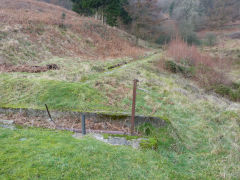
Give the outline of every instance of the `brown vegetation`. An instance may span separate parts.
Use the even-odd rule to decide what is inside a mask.
[[[39,0],[37,1],[41,1],[53,4],[61,6],[67,9],[72,9],[72,1],[70,0]]]
[[[221,84],[226,84],[226,85],[230,83],[227,77],[226,78],[226,73],[231,65],[231,63],[226,61],[226,59],[216,58],[214,58],[209,55],[205,53],[200,53],[196,46],[192,45],[193,46],[190,46],[180,38],[176,38],[175,40],[171,41],[168,47],[167,52],[168,57],[172,57],[175,62],[182,66],[186,68],[190,68],[191,77],[198,81],[201,86],[208,87],[213,86]]]
[[[143,55],[145,51],[143,48],[137,47],[131,42],[120,36],[122,35],[121,31],[107,26],[103,26],[100,22],[95,20],[92,18],[83,17],[73,12],[57,6],[42,2],[31,0],[18,0],[16,1],[0,0],[0,46],[3,45],[0,49],[0,54],[6,62],[13,59],[12,53],[18,57],[23,54],[25,55],[22,59],[30,59],[35,61],[53,56],[57,56],[64,57],[69,56],[96,59],[101,59],[123,57],[137,57]],[[28,51],[23,53],[23,50],[29,48],[33,48]],[[10,53],[10,49],[13,49]]]
[[[228,98],[233,101],[240,101],[240,84],[237,82],[235,82],[227,76],[230,69],[232,69],[232,60],[216,57],[211,57],[209,54],[201,52],[194,46],[190,46],[179,38],[177,38],[171,42],[168,47],[167,52],[167,56],[172,58],[172,60],[168,60],[161,62],[161,66],[174,73],[182,73],[185,77],[190,78],[196,81],[201,86],[207,90],[211,90],[215,92],[224,97]]]

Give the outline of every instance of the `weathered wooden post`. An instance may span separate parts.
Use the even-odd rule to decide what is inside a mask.
[[[136,78],[134,81],[133,89],[133,93],[132,106],[132,110],[131,125],[131,135],[134,135],[135,121],[135,113],[136,99],[136,94],[137,84],[138,80]]]
[[[85,122],[85,116],[86,115],[82,114],[82,134],[85,135],[86,135],[86,131]]]

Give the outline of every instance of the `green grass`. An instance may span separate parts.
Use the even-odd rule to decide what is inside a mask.
[[[234,101],[238,101],[239,103],[240,99],[240,85],[237,83],[233,84],[232,86],[233,87],[224,85],[219,85],[215,88],[215,92],[223,96],[223,97],[227,97],[231,100]]]
[[[71,133],[62,131],[56,131],[40,129],[22,129],[12,130],[0,128],[0,179],[163,179],[179,178],[190,179],[189,174],[179,173],[171,169],[172,164],[165,161],[156,151],[143,151],[135,150],[129,147],[118,147],[105,144],[97,141],[90,137],[86,137],[82,139],[78,140],[71,137]],[[21,141],[22,138],[26,138],[26,140]]]
[[[63,70],[57,71],[51,71],[44,73],[40,73],[36,74],[32,73],[0,73],[0,98],[1,96],[0,105],[2,107],[11,107],[15,108],[19,107],[24,108],[35,108],[40,109],[44,108],[44,104],[48,104],[51,109],[86,111],[122,112],[125,108],[128,113],[130,109],[126,109],[125,106],[130,106],[130,102],[128,98],[122,98],[118,105],[109,104],[109,96],[114,93],[115,87],[111,87],[104,82],[105,77],[110,79],[115,71],[120,69],[120,67],[107,71],[107,67],[116,64],[128,61],[127,59],[111,60],[104,63],[95,63],[72,59],[72,63],[63,61],[63,59],[55,59],[48,62],[49,63],[55,63],[58,61]],[[118,97],[126,94],[117,94],[114,101],[118,101],[122,97]],[[102,71],[96,71],[96,67],[101,67]],[[131,85],[127,83],[126,87],[130,90]],[[155,57],[150,57],[143,61],[148,61]],[[138,62],[133,61],[130,65],[132,66]],[[101,87],[96,88],[97,84],[104,85]],[[119,84],[120,87],[125,84]]]
[[[145,176],[149,179],[154,179],[158,178],[158,171],[163,176],[182,179],[190,178],[203,179],[219,179],[223,178],[232,179],[239,179],[240,175],[239,155],[240,121],[240,111],[236,103],[229,103],[224,100],[205,93],[189,80],[185,79],[177,74],[172,74],[158,68],[158,61],[161,60],[161,53],[136,61],[129,61],[130,63],[124,66],[111,70],[107,70],[108,65],[114,64],[114,60],[107,62],[95,63],[91,61],[85,61],[74,59],[52,59],[44,63],[53,62],[59,62],[61,69],[60,71],[51,71],[39,74],[23,73],[4,73],[0,74],[0,106],[5,107],[21,107],[41,109],[46,102],[51,109],[84,111],[105,112],[114,114],[131,112],[132,81],[135,77],[139,79],[137,94],[136,115],[146,115],[159,117],[169,122],[170,126],[154,133],[149,136],[158,139],[158,148],[156,152],[151,152],[155,155],[147,160],[156,162],[161,161],[165,163],[158,165],[150,163],[148,167],[157,176]],[[140,157],[149,152],[138,152]],[[88,139],[83,144],[91,141],[94,145],[95,141]],[[136,175],[135,179],[144,177]],[[121,62],[126,60],[116,60],[117,63]],[[118,148],[110,147],[114,149],[118,152]],[[84,75],[84,81],[81,80]],[[126,172],[131,174],[130,170]],[[123,179],[128,177],[123,176]]]
[[[71,132],[63,131],[50,130],[38,128],[20,128],[13,130],[0,128],[0,179],[219,179],[221,171],[215,166],[219,161],[219,156],[210,154],[212,152],[202,151],[194,152],[185,148],[177,142],[173,141],[170,133],[168,136],[162,137],[158,140],[158,148],[156,151],[147,149],[145,150],[137,150],[124,146],[112,146],[98,141],[89,136],[87,136],[82,139],[74,139]],[[164,134],[168,131],[156,130],[156,133]],[[225,159],[226,153],[220,155]],[[236,179],[238,176],[231,176]],[[172,129],[169,127],[168,132]]]

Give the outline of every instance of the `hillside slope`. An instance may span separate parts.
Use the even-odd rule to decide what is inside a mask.
[[[102,59],[124,57],[135,57],[143,55],[144,51],[142,48],[136,47],[129,41],[120,36],[125,34],[125,33],[107,26],[102,25],[93,19],[80,16],[73,12],[60,7],[43,2],[39,2],[34,0],[15,0],[17,1],[0,0],[0,63],[20,64],[41,62],[46,59],[54,56],[63,57],[81,57],[87,59]]]
[[[47,61],[52,63],[57,62],[63,67],[58,71],[51,71],[39,73],[21,73],[17,72],[0,74],[0,106],[14,108],[28,108],[43,109],[46,102],[51,109],[98,112],[99,113],[126,113],[130,114],[131,110],[132,80],[137,77],[140,81],[138,85],[136,111],[136,115],[146,115],[159,117],[171,123],[171,127],[165,130],[169,136],[165,137],[158,135],[159,141],[159,149],[157,152],[161,155],[158,158],[169,164],[170,172],[176,174],[180,174],[185,177],[201,179],[217,179],[221,178],[236,179],[240,178],[239,153],[239,131],[239,124],[240,104],[230,102],[225,99],[217,97],[206,93],[192,82],[178,75],[163,71],[158,66],[162,57],[160,53],[148,58],[129,63],[120,67],[108,70],[108,67],[115,63],[120,65],[124,60],[102,62],[86,61],[82,62],[71,59],[58,58]],[[168,138],[173,136],[176,143],[168,145]],[[149,159],[150,164],[155,160]],[[164,166],[160,165],[158,171]],[[151,168],[158,168],[153,165]],[[175,179],[182,179],[179,176]],[[117,148],[114,152],[118,152]]]
[[[157,53],[142,57],[146,50],[133,45],[128,41],[123,39],[119,30],[103,26],[92,19],[81,17],[72,12],[56,6],[31,0],[18,0],[14,1],[0,0],[1,35],[0,40],[0,55],[2,63],[7,63],[0,67],[0,107],[44,109],[44,104],[48,105],[50,110],[61,110],[118,114],[130,114],[133,78],[139,80],[137,92],[136,114],[159,117],[168,122],[168,127],[155,130],[154,138],[158,140],[158,150],[138,151],[126,148],[110,147],[91,139],[77,141],[65,132],[57,137],[55,131],[49,132],[33,129],[11,131],[0,129],[0,163],[3,167],[0,171],[0,178],[20,177],[25,178],[37,177],[39,172],[44,179],[46,171],[50,177],[59,177],[60,168],[67,177],[80,177],[82,172],[87,177],[90,171],[93,178],[102,177],[109,180],[113,177],[139,179],[239,179],[240,175],[240,140],[240,103],[235,103],[214,94],[207,93],[197,85],[197,83],[178,74],[173,74],[160,67],[164,62],[164,52],[159,49]],[[51,71],[45,68],[51,65],[55,64],[59,67]],[[75,166],[80,162],[87,162],[87,166],[79,167]],[[64,24],[61,19],[63,11],[66,15]],[[29,139],[24,142],[19,141],[20,137]],[[29,156],[28,160],[19,157],[25,157],[25,151]],[[57,155],[57,159],[49,159],[53,154]],[[107,165],[107,171],[102,169],[103,164]],[[44,139],[36,146],[37,139]],[[119,167],[115,164],[121,164],[118,170],[110,168]],[[36,68],[36,64],[40,69],[33,70],[27,68]],[[54,143],[59,138],[59,147]],[[53,148],[46,148],[51,142]],[[43,168],[36,168],[35,162]],[[66,142],[71,145],[64,149]],[[83,154],[90,158],[85,161]],[[82,146],[86,147],[86,151],[81,150]],[[79,160],[76,164],[72,159]],[[104,62],[96,60],[106,59]],[[69,169],[73,170],[69,176]]]
[[[72,7],[72,1],[70,0],[39,0],[37,1],[41,1],[53,4],[58,5],[67,9],[70,9],[71,11]]]

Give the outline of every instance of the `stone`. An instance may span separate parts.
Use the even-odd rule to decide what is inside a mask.
[[[12,120],[0,120],[0,124],[10,125],[14,124],[14,121]]]
[[[0,124],[0,127],[5,128],[12,129],[10,130],[15,130],[16,129],[14,125]]]
[[[14,125],[13,126],[14,122],[13,120],[0,120],[0,127],[5,128],[11,129],[12,130],[16,129]]]
[[[135,149],[139,149],[140,147],[140,142],[144,139],[146,138],[141,138],[129,140],[125,139],[127,138],[121,137],[113,137],[109,136],[108,139],[104,139],[103,135],[99,134],[92,134],[93,137],[98,140],[112,145],[119,146],[130,146]]]

